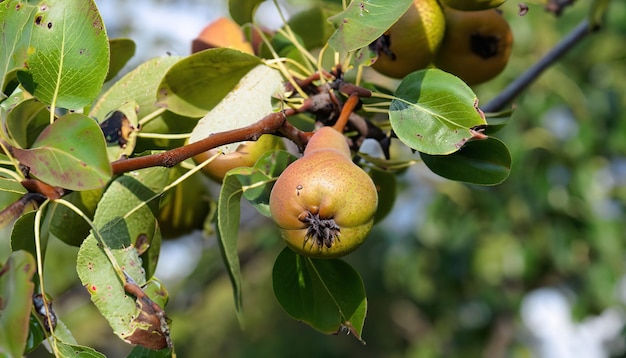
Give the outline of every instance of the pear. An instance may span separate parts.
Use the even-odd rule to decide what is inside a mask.
[[[277,180],[272,190],[269,201],[271,214],[288,246],[297,253],[314,258],[334,258],[343,256],[351,252],[363,243],[372,227],[378,203],[377,189],[369,175],[352,162],[349,148],[344,135],[331,127],[322,127],[313,134],[302,157],[287,167]]]
[[[441,8],[437,0],[414,0],[412,4],[399,20],[376,41],[370,47],[378,53],[378,58],[372,66],[376,71],[384,75],[396,78],[402,78],[412,72],[426,68],[430,65],[443,39],[445,30],[445,19]]]

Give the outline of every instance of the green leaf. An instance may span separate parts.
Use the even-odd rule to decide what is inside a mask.
[[[24,195],[27,191],[18,181],[12,180],[6,178],[0,177],[0,210],[4,209]]]
[[[4,266],[0,266],[0,301],[2,304],[0,307],[0,353],[4,353],[11,357],[22,357],[28,334],[31,308],[34,285],[31,281],[36,269],[36,262],[32,255],[24,251],[17,251],[12,253]]]
[[[391,103],[389,111],[390,122],[395,133],[402,142],[411,148],[424,153],[435,155],[450,154],[460,149],[467,141],[475,136],[473,128],[487,124],[482,113],[477,109],[478,101],[470,87],[457,77],[437,69],[430,69],[414,72],[406,76],[400,84],[395,94],[396,98]]]
[[[276,298],[286,312],[295,319],[303,321],[312,327],[326,334],[333,334],[347,329],[361,341],[361,334],[365,319],[367,308],[367,301],[364,286],[359,274],[345,261],[337,259],[313,259],[298,255],[286,247],[276,259],[273,270],[273,287]]]
[[[190,135],[188,142],[193,143],[203,139],[214,133],[222,132],[251,125],[273,112],[272,98],[282,86],[282,78],[279,71],[264,65],[258,65],[253,68],[242,77],[236,87],[197,123]],[[236,151],[243,142],[237,142],[214,148],[226,154]]]
[[[95,121],[81,114],[72,113],[60,118],[42,132],[33,145],[33,149],[25,149],[13,148],[13,154],[21,163],[29,168],[31,174],[48,184],[72,190],[88,190],[102,187],[111,179],[112,171],[106,152],[105,142],[101,130]]]
[[[136,46],[134,41],[130,39],[121,38],[119,39],[113,39],[109,40],[110,53],[111,53],[110,57],[109,70],[105,79],[105,82],[115,77],[119,72],[135,54]]]
[[[145,301],[137,300],[125,291],[125,282],[121,282],[115,270],[121,268],[139,286],[146,284],[146,276],[151,277],[155,269],[160,245],[160,235],[156,221],[155,214],[158,209],[158,200],[154,200],[145,205],[140,205],[154,196],[153,187],[163,186],[167,179],[167,170],[163,168],[151,168],[136,172],[132,175],[124,175],[119,177],[108,187],[98,205],[94,218],[94,222],[107,248],[115,258],[115,262],[111,262],[93,235],[89,236],[80,247],[77,260],[77,270],[82,283],[88,290],[94,303],[119,337],[134,343],[150,344],[165,345],[164,334],[154,334],[146,341],[145,334],[150,334],[155,327],[146,325],[142,318],[154,318],[154,313],[146,312]],[[161,291],[151,289],[145,292],[152,300],[151,294],[156,295],[153,302],[163,302]],[[147,250],[140,255],[139,249],[143,251],[147,246]]]
[[[252,55],[237,50],[225,48],[215,48],[196,53],[178,62],[169,69],[158,88],[157,105],[165,108],[180,115],[191,117],[199,117],[203,116],[219,103],[239,82],[242,77],[255,67],[262,63],[260,59]]]
[[[45,217],[44,221],[49,224],[50,233],[65,243],[69,245],[78,247],[89,234],[90,226],[83,218],[67,207],[56,202],[51,202],[46,208]],[[93,219],[97,204],[103,193],[103,189],[88,190],[73,192],[64,196],[63,199],[72,203],[82,211],[91,219]]]
[[[394,205],[397,194],[397,174],[389,171],[383,171],[375,168],[371,168],[368,173],[374,182],[378,192],[378,198],[379,198],[377,210],[374,219],[375,224],[384,219],[391,211]]]
[[[99,94],[109,67],[109,45],[104,25],[93,0],[52,0],[41,4],[35,17],[31,23],[32,31],[26,64],[27,70],[18,72],[18,79],[25,89],[46,104],[71,109],[77,109],[87,105]]]
[[[17,251],[22,250],[29,253],[34,257],[37,257],[35,242],[34,226],[35,220],[35,212],[34,211],[25,214],[18,218],[12,227],[11,236],[11,251]],[[48,233],[42,231],[40,239],[42,254],[42,260],[44,260],[49,237]]]
[[[50,123],[50,113],[46,105],[35,98],[31,98],[21,102],[8,113],[5,123],[7,131],[12,140],[12,144],[22,148],[27,148],[31,147],[38,136]]]
[[[331,16],[341,11],[341,5],[333,3],[323,3],[310,9],[296,13],[289,19],[288,24],[294,33],[298,35],[302,40],[306,48],[310,49],[324,46],[335,30],[333,26],[326,20]]]
[[[10,1],[4,1],[0,7],[0,22],[4,25],[0,27],[0,100],[6,97],[4,93],[6,89],[6,85],[14,78],[16,70],[23,68],[28,55],[28,51],[32,29],[37,7],[22,1],[12,0]]]
[[[157,89],[163,77],[169,68],[181,59],[181,57],[169,56],[165,57],[152,59],[143,63],[120,79],[101,96],[91,110],[90,115],[102,122],[108,114],[134,100],[138,107],[137,118],[139,119],[149,116],[153,118],[141,127],[141,133],[189,133],[196,124],[197,120],[177,115],[168,111],[158,114],[162,109],[155,106]],[[148,139],[138,138],[137,142],[138,152],[155,149],[167,149],[184,144],[184,140],[154,139]]]
[[[160,350],[153,350],[140,346],[136,346],[129,354],[126,358],[167,358],[172,356],[172,351],[168,348]]]
[[[263,173],[272,178],[276,178],[286,169],[288,165],[295,161],[298,157],[291,153],[287,151],[283,150],[276,150],[267,152],[260,156],[256,163],[255,162],[254,168],[258,169]]]
[[[92,348],[84,346],[73,344],[68,344],[57,340],[56,346],[59,353],[59,357],[68,358],[74,357],[87,358],[106,358],[106,356]]]
[[[511,165],[511,157],[506,145],[496,138],[490,137],[485,140],[471,141],[465,144],[462,149],[450,155],[431,155],[420,153],[422,159],[431,171],[443,177],[453,180],[482,185],[495,185],[504,181],[509,176]]]
[[[351,1],[348,7],[342,12],[327,19],[338,28],[330,38],[328,42],[332,48],[341,53],[351,52],[367,46],[381,36],[388,29],[407,11],[413,0],[371,0],[367,1]]]
[[[243,303],[242,299],[241,278],[241,273],[237,248],[239,222],[240,216],[240,202],[243,192],[240,181],[235,174],[238,170],[238,167],[228,172],[224,178],[218,201],[218,210],[217,217],[218,223],[217,228],[218,240],[223,258],[232,284],[236,310],[240,318]],[[248,167],[247,170],[252,170]]]
[[[241,25],[253,22],[254,14],[257,8],[265,0],[228,0],[229,13],[234,21]]]

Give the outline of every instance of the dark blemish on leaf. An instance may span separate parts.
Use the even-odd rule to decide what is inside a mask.
[[[28,264],[24,266],[24,272],[29,272],[30,270],[30,264]]]
[[[84,49],[80,49],[79,52],[80,55],[83,55],[84,54],[86,50]]]
[[[40,7],[41,12],[42,11],[46,11],[48,10],[48,6],[46,4],[42,4]]]
[[[42,20],[42,16],[40,15],[38,15],[35,19],[35,24],[39,26],[40,25],[41,25]]]
[[[416,137],[420,139],[423,139],[423,135],[419,134],[416,134]]]
[[[148,237],[146,234],[142,233],[137,236],[137,238],[135,242],[135,248],[139,256],[146,252],[149,247]]]
[[[18,3],[15,7],[15,10],[18,11],[22,8],[22,4]]]
[[[49,29],[53,28],[52,27],[52,22],[48,22],[47,27]]]
[[[89,262],[87,266],[88,268],[88,270],[93,270],[94,266],[92,262]]]

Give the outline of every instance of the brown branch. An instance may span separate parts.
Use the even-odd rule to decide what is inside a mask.
[[[257,140],[263,134],[268,134],[277,132],[286,122],[286,116],[293,115],[300,112],[295,109],[286,109],[282,111],[270,114],[257,122],[249,126],[224,132],[212,134],[200,141],[189,144],[164,152],[145,156],[119,160],[111,163],[114,174],[120,174],[139,169],[158,166],[171,167],[187,159],[204,152],[222,145],[243,141]]]

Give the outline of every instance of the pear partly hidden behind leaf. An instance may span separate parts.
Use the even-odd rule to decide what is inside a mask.
[[[273,218],[280,230],[283,238],[291,249],[297,253],[314,258],[334,258],[346,255],[362,244],[372,228],[378,202],[377,190],[370,176],[352,162],[349,148],[344,135],[331,127],[321,127],[311,138],[302,157],[289,165],[276,181],[270,196],[270,210]]]

